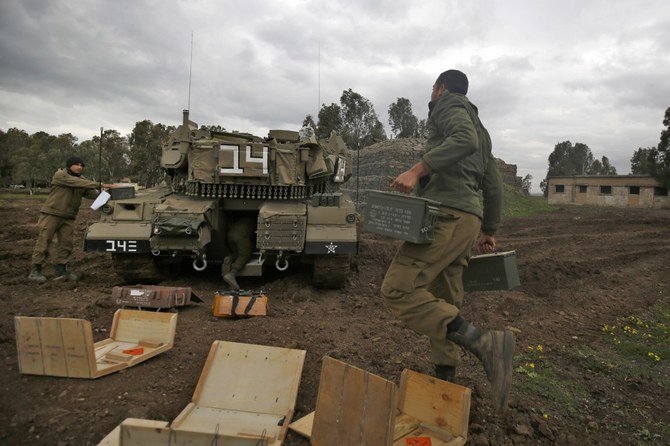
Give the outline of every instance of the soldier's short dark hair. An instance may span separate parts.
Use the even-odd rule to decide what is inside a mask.
[[[462,72],[457,70],[448,70],[440,74],[435,83],[438,85],[445,85],[449,92],[456,93],[467,94],[469,84],[467,76]]]

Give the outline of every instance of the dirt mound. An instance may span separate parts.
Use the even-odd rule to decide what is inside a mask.
[[[272,300],[269,317],[241,320],[216,319],[210,314],[214,294],[223,284],[216,273],[175,275],[166,285],[191,286],[206,302],[180,310],[174,349],[135,367],[97,380],[51,378],[19,374],[14,336],[13,315],[81,317],[92,322],[96,342],[108,336],[114,309],[110,301],[111,288],[119,282],[107,255],[75,252],[72,268],[86,275],[79,284],[49,282],[39,287],[27,280],[40,201],[26,199],[4,203],[0,233],[0,302],[5,310],[0,320],[0,345],[5,371],[0,376],[0,444],[26,444],[73,445],[95,444],[127,416],[171,421],[190,400],[212,341],[216,339],[306,349],[307,355],[298,397],[296,418],[314,410],[322,357],[327,354],[396,382],[405,367],[424,373],[432,373],[427,340],[407,329],[393,318],[379,294],[379,287],[398,242],[365,233],[350,281],[344,290],[315,290],[308,285],[308,272],[294,269],[287,274],[274,274],[265,282],[247,279],[241,286],[265,289]],[[466,355],[458,372],[458,382],[473,389],[470,430],[473,445],[524,444],[664,444],[670,429],[670,398],[667,357],[654,367],[658,375],[626,375],[595,361],[588,370],[584,364],[609,347],[601,327],[660,302],[667,304],[670,293],[670,211],[664,210],[570,209],[505,222],[499,237],[502,249],[516,249],[522,284],[515,291],[468,293],[463,311],[466,317],[487,327],[518,327],[518,366],[510,410],[502,417],[493,414],[485,378],[478,361]],[[528,347],[542,345],[541,360],[563,387],[547,393],[524,367]],[[77,221],[79,243],[87,221],[97,220],[94,212],[83,208]],[[290,432],[285,445],[308,445],[308,441]],[[664,382],[652,376],[665,376]]]

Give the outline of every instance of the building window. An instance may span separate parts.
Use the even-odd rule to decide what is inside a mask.
[[[629,194],[632,195],[639,195],[640,193],[640,187],[638,186],[629,186]]]
[[[587,193],[587,185],[579,185],[578,188],[578,192],[581,193]]]
[[[565,191],[564,185],[555,185],[555,192],[558,193],[564,193]]]
[[[668,196],[668,189],[663,187],[655,187],[654,190],[654,196]]]
[[[600,186],[600,193],[609,195],[612,194],[612,186]]]

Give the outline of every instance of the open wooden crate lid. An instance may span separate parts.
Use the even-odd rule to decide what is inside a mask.
[[[177,313],[140,311],[120,309],[115,312],[110,337],[116,341],[125,342],[130,342],[149,341],[172,346],[176,330]]]
[[[302,350],[223,341],[214,341],[191,401],[200,406],[232,410],[281,415],[293,413],[306,352]]]
[[[91,323],[83,319],[15,316],[15,329],[20,372],[26,374],[57,376],[76,378],[96,378],[134,365],[172,348],[176,328],[177,314],[127,310],[116,310],[110,332],[110,337],[94,344]],[[142,352],[137,355],[119,355],[115,351],[142,345]],[[108,360],[111,355],[117,355],[116,361]]]
[[[395,412],[395,400],[396,388],[395,383],[330,357],[324,357],[315,412],[311,432],[311,444],[315,446],[366,445],[390,445],[393,439],[393,431]]]

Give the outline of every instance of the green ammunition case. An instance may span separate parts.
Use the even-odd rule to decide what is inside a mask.
[[[110,188],[109,191],[111,200],[118,200],[131,198],[135,198],[135,188],[131,186],[126,186],[122,187],[118,187]]]
[[[370,232],[420,244],[430,243],[433,239],[433,231],[437,222],[439,202],[416,197],[378,191],[371,191],[368,195],[367,203],[364,210],[363,229]]]
[[[515,251],[507,251],[498,253],[478,255],[471,257],[468,266],[464,271],[463,276],[463,284],[465,291],[479,291],[510,290],[516,287],[520,284]]]

